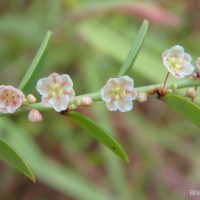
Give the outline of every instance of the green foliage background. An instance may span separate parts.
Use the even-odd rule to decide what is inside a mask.
[[[81,112],[91,117],[112,133],[117,138],[128,153],[130,160],[130,164],[126,165],[77,126],[72,121],[52,112],[45,112],[43,121],[38,124],[29,123],[26,114],[0,119],[0,137],[12,144],[27,161],[36,176],[37,182],[32,184],[26,177],[0,162],[0,199],[12,200],[27,199],[42,199],[55,200],[59,199],[74,200],[163,200],[167,199],[182,200],[192,198],[189,194],[189,189],[199,189],[200,179],[199,169],[200,165],[199,159],[200,145],[199,129],[177,114],[161,101],[150,98],[145,104],[135,103],[134,110],[128,113],[112,112],[107,110],[103,102],[97,102],[90,108],[82,109]],[[49,48],[46,66],[41,77],[47,76],[53,72],[70,74],[74,82],[74,88],[77,95],[99,90],[105,83],[109,77],[115,77],[125,59],[135,37],[144,18],[149,19],[150,27],[143,46],[134,65],[131,76],[135,79],[135,86],[140,86],[163,82],[167,70],[162,66],[161,54],[164,50],[176,44],[184,45],[185,49],[193,55],[193,65],[196,58],[200,56],[199,49],[200,43],[199,36],[200,28],[197,22],[200,18],[198,0],[184,1],[130,1],[62,0],[58,1],[52,0],[9,0],[0,2],[0,84],[17,86],[31,62],[47,30],[51,30],[53,34]],[[35,89],[33,93],[37,96]]]

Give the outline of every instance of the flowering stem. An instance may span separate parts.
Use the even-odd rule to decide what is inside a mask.
[[[174,85],[178,86],[177,87],[177,89],[200,86],[200,79],[194,80],[184,79],[186,80],[180,80],[175,82],[165,83],[165,87],[168,88],[172,87]],[[44,106],[40,101],[39,103],[29,104],[25,106],[27,107],[36,109],[40,111],[47,111],[52,110],[53,112],[53,108]],[[161,83],[159,84],[152,85],[146,86],[138,87],[135,89],[139,92],[147,92],[147,93],[151,90],[157,88],[159,88],[163,86],[163,83]],[[77,96],[74,98],[81,98],[87,96],[91,97],[94,102],[97,101],[101,101],[100,93],[98,92],[94,92],[96,93],[90,93],[82,95]],[[0,113],[0,116],[4,116],[15,115],[15,114],[27,111],[26,109],[20,108],[16,111],[16,112],[11,114],[7,113]]]
[[[168,77],[170,73],[171,72],[168,72],[165,78],[163,86],[163,90],[165,88]]]

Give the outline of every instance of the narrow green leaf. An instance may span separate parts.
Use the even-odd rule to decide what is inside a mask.
[[[142,25],[140,29],[132,46],[125,61],[120,70],[118,75],[119,77],[129,73],[129,72],[131,69],[132,65],[133,65],[140,50],[141,46],[143,43],[148,27],[148,21],[146,20],[144,20]]]
[[[88,131],[93,136],[117,155],[123,160],[128,163],[129,161],[127,154],[125,152],[118,142],[102,127],[90,119],[80,114],[80,113],[70,111],[67,115],[68,116],[72,119],[79,125],[84,129]]]
[[[47,50],[50,39],[52,32],[48,31],[42,43],[41,44],[39,49],[36,55],[27,71],[20,84],[19,87],[23,92],[27,94],[31,92],[31,91],[34,87],[35,86],[38,79],[42,70],[44,67]]]
[[[198,106],[192,102],[188,100],[187,99],[177,95],[173,94],[169,94],[164,97],[164,101],[171,107],[180,114],[197,126],[200,127],[200,110],[199,106]]]
[[[1,159],[7,163],[14,167],[25,175],[29,178],[34,182],[35,182],[35,178],[31,170],[25,161],[18,152],[5,142],[4,141],[0,139],[0,159]]]

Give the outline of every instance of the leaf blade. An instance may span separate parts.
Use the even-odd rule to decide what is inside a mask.
[[[197,105],[190,101],[185,98],[182,97],[178,95],[172,94],[167,94],[163,99],[165,102],[166,103],[176,111],[188,120],[194,124],[198,127],[200,128],[200,121],[199,123],[200,115],[200,109]]]
[[[34,183],[35,181],[35,177],[33,173],[25,161],[22,157],[14,148],[9,145],[4,141],[1,138],[0,140],[0,159],[1,159],[5,162],[12,166],[21,172],[26,176],[32,180]]]
[[[51,31],[47,31],[47,32],[36,54],[31,64],[27,70],[22,80],[19,85],[19,89],[21,89],[24,93],[28,94],[32,89],[35,85],[40,74],[44,66],[48,46],[52,33]]]
[[[103,144],[107,147],[114,153],[127,163],[129,162],[128,156],[127,155],[119,143],[107,132],[104,128],[100,126],[90,119],[76,112],[71,111],[66,115],[69,117],[74,121],[81,127],[86,130],[93,136]]]
[[[148,21],[146,20],[144,20],[142,25],[141,26],[139,31],[134,42],[133,43],[131,48],[126,59],[121,68],[118,74],[118,77],[128,74],[128,73],[131,69],[131,68],[135,61],[140,50],[144,40],[148,27]]]

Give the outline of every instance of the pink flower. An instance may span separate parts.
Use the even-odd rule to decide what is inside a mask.
[[[133,107],[133,103],[132,101],[136,99],[137,95],[137,92],[135,88],[134,90],[134,81],[128,76],[123,76],[119,78],[110,78],[107,82],[105,86],[100,90],[100,94],[103,101],[105,101],[107,106],[110,111],[116,111],[117,109],[121,111],[121,112],[125,112],[130,111]]]
[[[36,88],[41,95],[42,95],[42,103],[47,106],[51,106],[58,112],[59,112],[66,109],[67,108],[70,101],[72,101],[75,95],[75,93],[72,87],[73,87],[73,83],[70,77],[66,74],[60,75],[56,73],[54,73],[49,76],[50,77],[40,79],[37,83],[37,84]]]
[[[9,85],[8,86],[2,85],[0,87],[0,112],[5,113],[13,113],[17,110],[16,109],[20,107],[25,100],[25,97],[23,93],[19,90]]]
[[[191,57],[189,54],[184,52],[184,48],[182,46],[176,45],[174,46],[168,50],[167,50],[162,54],[163,62],[164,65],[167,69],[174,77],[179,78],[184,78],[185,75],[189,75],[193,73],[194,67],[191,63],[192,58]]]
[[[39,122],[43,120],[43,118],[41,114],[38,110],[34,109],[31,109],[28,116],[29,121],[33,122],[34,123]]]
[[[196,63],[198,69],[200,70],[200,57],[198,57]]]

